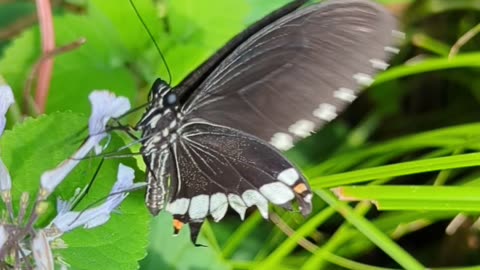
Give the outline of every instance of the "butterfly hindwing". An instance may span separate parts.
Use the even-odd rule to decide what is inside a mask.
[[[374,73],[388,66],[385,61],[389,52],[392,32],[395,26],[394,19],[379,6],[368,1],[342,0],[319,4],[297,10],[272,23],[248,39],[235,50],[212,72],[191,97],[183,110],[188,117],[201,118],[220,125],[226,125],[247,132],[271,143],[281,150],[288,150],[297,141],[307,136],[327,122],[335,118],[344,107],[356,98],[358,89],[372,82]]]
[[[212,216],[215,221],[221,220],[226,213],[228,207],[234,209],[243,220],[247,207],[256,206],[264,218],[268,218],[268,204],[271,203],[289,208],[292,200],[298,200],[301,212],[305,215],[310,214],[312,193],[301,173],[274,148],[267,143],[253,136],[229,127],[216,125],[200,120],[192,120],[181,128],[181,135],[172,146],[177,160],[177,175],[173,181],[179,183],[178,188],[165,208],[183,223],[202,223],[207,216]]]

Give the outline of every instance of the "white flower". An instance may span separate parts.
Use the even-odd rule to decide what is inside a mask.
[[[51,248],[48,240],[44,231],[40,229],[35,235],[32,242],[32,251],[33,255],[36,265],[35,269],[40,270],[54,270],[54,262]]]
[[[81,212],[75,211],[67,211],[70,209],[71,205],[65,208],[65,204],[62,200],[58,207],[58,214],[51,223],[60,231],[64,233],[72,230],[78,227],[91,228],[102,225],[108,221],[112,212],[118,207],[127,196],[129,191],[145,185],[145,183],[133,183],[134,175],[134,171],[133,169],[122,164],[120,164],[117,176],[117,180],[112,189],[106,202],[101,205]]]
[[[5,225],[0,224],[0,249],[2,249],[3,245],[7,242],[8,238],[8,234],[4,226]]]
[[[7,168],[6,167],[1,159],[0,160],[0,192],[9,192],[11,189],[12,184],[10,175]]]
[[[95,91],[90,94],[89,98],[92,105],[92,113],[89,120],[89,137],[87,140],[73,156],[62,163],[56,168],[42,174],[41,179],[41,184],[43,192],[47,196],[58,186],[73,169],[92,149],[96,149],[96,154],[99,154],[101,147],[99,147],[101,140],[107,136],[106,129],[106,125],[110,119],[120,116],[130,109],[130,104],[127,98],[123,97],[116,97],[114,94],[107,91]]]
[[[8,109],[14,102],[14,98],[13,93],[11,89],[8,85],[0,85],[0,136],[2,135],[6,124],[6,118],[5,116]]]
[[[14,102],[13,94],[11,88],[7,85],[0,85],[0,136],[2,135],[6,124],[6,118],[5,116],[8,109]],[[9,192],[11,189],[11,178],[7,169],[2,160],[0,158],[0,192]]]
[[[124,97],[116,97],[113,93],[106,91],[95,91],[90,94],[89,98],[92,105],[92,113],[89,122],[89,131],[90,137],[94,137],[97,144],[106,136],[105,129],[108,122],[111,118],[115,118],[121,116],[130,109],[130,104],[128,99]]]

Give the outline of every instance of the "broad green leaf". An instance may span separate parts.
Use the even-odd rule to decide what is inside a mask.
[[[230,1],[216,0],[206,4],[202,1],[190,0],[176,0],[169,2],[167,14],[170,27],[170,37],[173,43],[171,44],[173,51],[166,49],[165,54],[168,64],[171,68],[174,81],[173,85],[177,84],[184,77],[191,71],[198,66],[231,38],[242,31],[245,27],[245,21],[248,14],[249,6],[243,1]],[[163,66],[159,66],[159,71],[164,70]],[[209,14],[205,16],[199,16],[199,14]],[[227,9],[229,11],[236,11],[226,13]]]
[[[36,30],[25,31],[17,38],[12,41],[3,52],[3,56],[0,59],[0,73],[12,88],[16,97],[16,102],[22,105],[23,99],[22,100],[24,84],[32,67],[33,64],[40,54],[40,39],[38,29]]]
[[[118,36],[110,30],[110,25],[104,22],[104,17],[89,15],[84,16],[64,15],[54,19],[57,46],[64,46],[83,37],[87,40],[86,44],[77,49],[55,57],[51,84],[47,106],[47,111],[52,112],[63,110],[71,110],[79,112],[88,112],[90,107],[87,98],[90,92],[95,89],[107,89],[121,95],[133,99],[135,95],[135,85],[132,74],[127,70],[126,63],[128,58]],[[38,28],[35,26],[16,39],[6,51],[0,62],[0,72],[8,80],[15,92],[18,101],[21,102],[26,81],[34,64],[40,56],[40,44]]]
[[[153,44],[147,32],[143,27],[140,21],[137,17],[129,0],[90,0],[88,13],[100,17],[104,17],[105,23],[109,25],[110,31],[114,32],[117,35],[122,46],[126,48],[133,59],[139,55],[148,47],[152,46]],[[154,36],[158,37],[158,34],[163,31],[160,27],[159,18],[156,14],[156,9],[152,1],[144,0],[132,0],[139,12],[140,16]]]
[[[220,258],[220,254],[216,253],[210,245],[206,243],[204,237],[199,237],[198,243],[206,245],[206,247],[195,247],[190,240],[190,231],[185,227],[178,236],[173,236],[173,229],[172,224],[173,220],[170,214],[163,212],[152,221],[152,229],[150,239],[149,255],[142,263],[142,268],[149,269],[210,269],[215,270],[226,269],[230,269],[227,264]]]

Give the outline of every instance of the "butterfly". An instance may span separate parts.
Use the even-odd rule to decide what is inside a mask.
[[[208,216],[219,222],[230,207],[244,219],[247,208],[256,206],[263,217],[268,218],[269,203],[290,209],[294,200],[302,214],[307,216],[312,210],[312,192],[304,176],[282,153],[332,120],[356,98],[359,89],[373,81],[372,77],[375,73],[388,67],[386,59],[399,50],[392,45],[396,26],[395,19],[379,5],[365,0],[341,0],[325,2],[304,7],[306,0],[298,0],[290,3],[257,22],[235,37],[197,69],[190,74],[175,88],[158,78],[150,90],[147,109],[135,128],[143,134],[141,152],[147,168],[146,206],[154,216],[164,209],[173,214],[176,233],[186,224],[190,225],[191,239],[195,243],[202,224]]]

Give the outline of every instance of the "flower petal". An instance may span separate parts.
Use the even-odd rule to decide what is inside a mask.
[[[91,93],[89,97],[92,107],[92,113],[89,122],[89,130],[90,136],[94,136],[99,135],[105,132],[106,125],[111,118],[119,117],[130,109],[130,103],[128,99],[124,97],[116,97],[114,93],[109,92],[105,90],[96,90]]]
[[[99,154],[101,147],[99,147],[100,141],[107,136],[106,132],[106,125],[111,118],[120,116],[130,109],[130,104],[127,98],[123,97],[116,97],[113,93],[106,91],[95,91],[90,94],[89,98],[92,105],[92,113],[89,120],[89,131],[90,135],[88,139],[72,157],[62,163],[54,169],[43,173],[41,177],[41,185],[45,196],[48,196],[65,178],[92,149],[96,149],[96,153]]]
[[[12,184],[10,175],[7,168],[6,167],[1,159],[0,160],[0,192],[8,192],[11,190]]]
[[[52,222],[55,226],[58,229],[62,232],[68,232],[78,227],[91,228],[102,225],[108,221],[112,212],[119,206],[128,195],[127,190],[128,192],[131,188],[135,188],[139,185],[133,183],[134,175],[134,170],[131,168],[122,164],[119,164],[119,168],[117,176],[117,180],[114,185],[106,202],[99,206],[83,211],[84,212],[71,211],[64,213],[59,212]]]
[[[0,85],[0,136],[2,135],[6,124],[6,118],[5,116],[8,109],[14,102],[14,98],[13,93],[11,89],[8,85]]]
[[[32,242],[32,250],[33,256],[35,260],[36,265],[36,269],[49,270],[54,270],[54,262],[51,248],[48,240],[44,231],[40,229],[36,234]]]
[[[127,192],[133,185],[134,173],[133,169],[120,163],[117,175],[117,180],[114,185],[106,202],[105,203],[106,207],[112,211],[120,205],[120,204],[128,194]]]
[[[7,242],[8,238],[8,234],[3,224],[0,224],[0,249],[2,249],[3,245]]]

